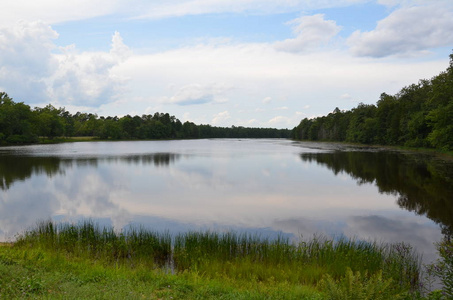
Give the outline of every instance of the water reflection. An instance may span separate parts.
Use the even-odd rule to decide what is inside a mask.
[[[132,220],[131,212],[120,203],[131,199],[130,195],[124,196],[125,192],[130,190],[127,175],[123,174],[123,165],[130,165],[133,169],[138,166],[158,168],[167,168],[180,158],[180,154],[168,153],[154,153],[152,154],[143,154],[118,156],[82,157],[73,158],[0,155],[0,241],[11,238],[17,233],[33,225],[38,221],[52,217],[65,220],[82,217],[108,218],[116,228],[121,228]]]
[[[343,149],[325,144],[296,143],[288,140],[196,140],[186,141],[91,143],[63,144],[47,146],[0,148],[0,240],[9,237],[43,219],[74,221],[84,218],[91,218],[119,229],[130,224],[139,224],[155,230],[169,230],[173,232],[201,229],[247,231],[270,236],[281,233],[297,238],[301,235],[308,237],[314,234],[334,234],[390,242],[408,242],[427,255],[436,253],[432,243],[442,238],[439,227],[424,215],[451,229],[449,200],[451,193],[451,169],[441,169],[442,164],[434,160],[424,161],[424,157],[362,149]],[[444,208],[431,208],[432,202],[441,203]],[[396,198],[403,209],[394,203]],[[408,209],[415,211],[423,216],[412,213]],[[410,198],[410,205],[404,201]]]
[[[156,167],[167,167],[178,159],[181,155],[172,153],[155,153],[151,154],[119,156],[95,157],[68,158],[54,157],[18,156],[12,155],[0,155],[0,187],[3,191],[9,189],[12,184],[17,181],[23,181],[30,178],[33,175],[40,175],[44,174],[50,178],[57,174],[64,174],[66,169],[70,168],[74,165],[79,167],[84,166],[88,166],[97,167],[100,162],[115,163],[125,163],[139,165],[152,165]]]
[[[318,220],[307,217],[295,218],[283,220],[277,220],[273,223],[273,227],[286,232],[297,233],[306,237],[321,235],[340,237],[345,236],[365,240],[389,243],[397,243],[404,242],[408,243],[421,253],[425,262],[433,262],[437,257],[433,242],[441,240],[441,236],[438,226],[432,223],[424,221],[414,217],[388,212],[382,215],[374,214],[353,214],[345,216],[338,216],[333,217],[328,220]]]
[[[328,168],[336,174],[346,173],[356,180],[359,185],[367,183],[375,184],[378,188],[380,193],[391,194],[397,196],[397,204],[404,209],[414,212],[419,215],[425,215],[440,225],[444,234],[452,235],[453,231],[453,163],[426,155],[382,151],[376,152],[350,152],[337,151],[328,153],[304,153],[300,155],[303,161],[315,162]]]
[[[0,156],[0,188],[3,190],[7,189],[16,181],[23,181],[29,178],[33,174],[46,174],[50,177],[59,172],[61,172],[60,165],[61,159],[50,157],[45,158],[31,157],[21,157],[19,160],[17,157],[7,156]]]

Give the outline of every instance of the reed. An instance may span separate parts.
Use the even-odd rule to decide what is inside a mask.
[[[171,251],[171,236],[167,233],[159,233],[146,230],[143,228],[135,228],[122,232],[117,232],[112,228],[102,227],[90,220],[85,220],[75,224],[63,223],[55,224],[50,221],[44,221],[37,223],[36,227],[24,233],[18,237],[15,243],[18,247],[24,246],[39,247],[46,249],[73,255],[118,262],[143,262],[161,265],[170,259]]]
[[[101,227],[89,219],[75,224],[56,224],[50,221],[39,222],[36,227],[25,232],[17,238],[14,247],[27,247],[40,248],[65,254],[92,258],[109,263],[121,264],[129,266],[144,265],[156,268],[169,268],[174,273],[194,272],[208,278],[233,280],[237,278],[258,282],[284,282],[315,286],[324,280],[330,283],[341,280],[352,274],[362,274],[359,278],[371,279],[379,277],[381,281],[389,284],[391,289],[398,291],[416,290],[419,282],[420,262],[418,255],[407,244],[382,244],[346,238],[331,239],[321,236],[317,236],[294,243],[287,238],[281,235],[274,239],[264,238],[256,234],[227,232],[221,233],[208,231],[202,232],[193,231],[172,236],[167,232],[157,232],[148,230],[142,227],[132,228],[118,232],[112,228]]]

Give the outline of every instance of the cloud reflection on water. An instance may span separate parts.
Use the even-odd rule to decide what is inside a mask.
[[[392,242],[407,241],[428,255],[434,252],[432,242],[440,239],[441,235],[438,227],[428,219],[400,209],[396,202],[402,190],[393,187],[392,182],[382,176],[384,169],[373,167],[372,162],[382,163],[383,158],[360,154],[356,160],[350,155],[305,148],[291,141],[205,141],[197,142],[149,142],[93,145],[101,148],[99,155],[86,144],[69,153],[66,145],[62,156],[45,157],[41,151],[38,158],[30,153],[15,157],[21,163],[12,170],[14,155],[0,153],[0,178],[4,184],[0,192],[0,235],[11,235],[33,225],[36,221],[51,217],[66,220],[75,220],[88,217],[98,220],[108,220],[117,229],[131,223],[141,224],[161,230],[179,231],[185,229],[250,230],[270,235],[282,232],[293,237],[308,236],[319,233],[344,235]],[[444,219],[431,212],[425,201],[422,208],[437,222],[445,223]],[[401,164],[395,175],[414,171],[405,164]],[[123,150],[103,148],[117,145]],[[174,152],[163,152],[166,146]],[[389,163],[398,163],[392,156]]]

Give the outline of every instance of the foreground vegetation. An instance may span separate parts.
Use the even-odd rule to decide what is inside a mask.
[[[13,244],[0,246],[0,299],[28,297],[35,298],[90,298],[213,299],[409,299],[422,298],[420,259],[407,244],[380,244],[342,238],[335,240],[317,237],[294,244],[282,236],[272,240],[249,234],[201,232],[191,232],[172,236],[167,233],[152,232],[141,228],[132,228],[119,233],[110,228],[102,228],[89,220],[78,224],[55,224],[51,222],[42,222],[35,228],[20,235]]]
[[[305,140],[315,140],[344,141],[365,144],[396,145],[400,146],[433,148],[445,151],[453,151],[453,54],[450,54],[450,66],[443,72],[429,80],[420,80],[418,84],[413,84],[404,88],[396,95],[381,94],[380,98],[376,105],[369,105],[361,103],[350,111],[342,111],[337,108],[331,113],[326,116],[310,119],[306,118],[302,120],[298,126],[293,129],[293,138]]]

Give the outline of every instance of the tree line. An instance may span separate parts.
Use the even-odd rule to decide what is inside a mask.
[[[26,144],[39,142],[41,137],[52,139],[56,137],[72,137],[76,136],[115,140],[126,139],[177,139],[200,138],[291,138],[291,130],[270,128],[252,128],[239,126],[225,127],[217,127],[209,125],[197,125],[188,121],[183,123],[174,116],[164,113],[157,112],[152,115],[114,117],[100,117],[95,114],[79,112],[72,114],[63,108],[57,108],[49,104],[43,108],[37,107],[33,109],[22,102],[16,103],[4,92],[0,92],[0,145],[15,144]]]
[[[449,67],[438,75],[429,80],[420,80],[418,84],[413,84],[403,88],[395,95],[382,94],[376,105],[361,103],[351,110],[343,111],[337,108],[326,116],[311,119],[305,118],[292,130],[292,137],[299,140],[342,141],[366,144],[395,145],[413,147],[435,148],[449,151],[453,150],[453,54],[451,54]]]

